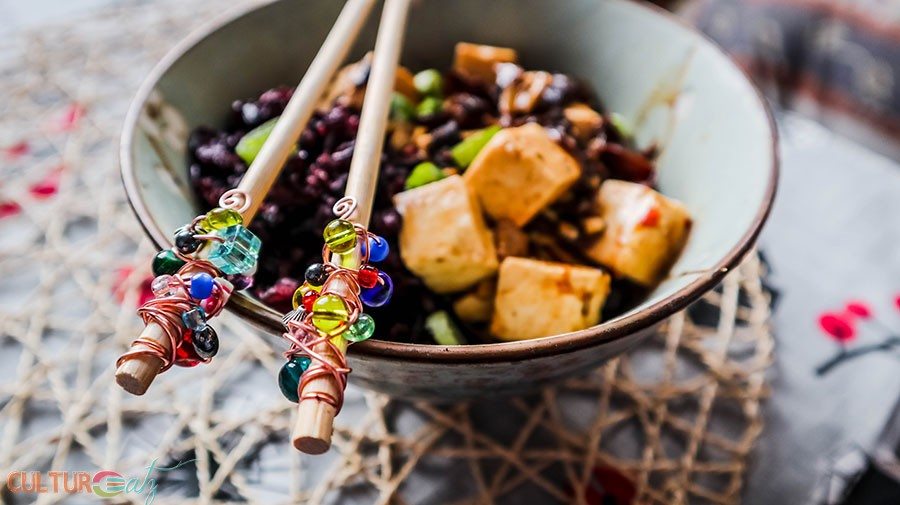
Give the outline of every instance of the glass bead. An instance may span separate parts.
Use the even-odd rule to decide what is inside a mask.
[[[176,248],[183,254],[191,254],[198,250],[202,242],[196,239],[195,238],[193,232],[186,228],[181,228],[176,231],[174,238]]]
[[[357,280],[361,288],[373,288],[378,282],[378,270],[372,266],[366,265],[357,272]]]
[[[221,237],[225,241],[213,241],[208,258],[211,263],[223,273],[228,275],[248,273],[255,267],[261,245],[260,239],[242,225],[235,225],[227,228],[214,231],[214,235]]]
[[[231,209],[215,208],[208,212],[199,225],[203,229],[207,231],[212,231],[225,229],[237,225],[243,225],[243,217],[236,211]]]
[[[299,403],[299,395],[298,393],[300,378],[304,372],[308,369],[311,363],[311,359],[306,356],[295,356],[284,364],[279,373],[278,378],[279,387],[285,398],[292,402]]]
[[[216,355],[219,349],[219,341],[216,331],[211,327],[207,325],[194,331],[192,337],[192,344],[197,355],[206,361]]]
[[[305,276],[306,282],[313,286],[322,286],[328,278],[328,273],[324,264],[316,263],[309,266],[305,272]]]
[[[349,319],[349,310],[345,301],[339,296],[332,294],[324,294],[316,299],[312,307],[312,324],[325,335],[333,336],[341,332],[346,325]]]
[[[176,291],[172,285],[174,278],[172,275],[164,274],[154,278],[151,284],[151,290],[156,298],[163,297],[172,295]]]
[[[360,295],[361,301],[366,305],[370,307],[379,307],[385,305],[391,298],[393,291],[393,283],[391,279],[385,272],[378,271],[379,282],[374,287],[362,289]]]
[[[193,298],[202,300],[210,297],[212,294],[215,282],[213,277],[207,273],[201,272],[192,276],[190,282],[190,294]]]
[[[159,252],[154,258],[152,264],[153,275],[174,274],[186,263],[172,250],[165,250]]]
[[[369,236],[367,241],[369,252],[368,260],[371,262],[380,262],[387,258],[390,248],[387,240],[379,236]]]
[[[198,330],[206,326],[206,315],[204,310],[198,306],[183,313],[181,317],[184,325],[187,329],[194,330]]]
[[[295,309],[303,305],[304,298],[311,294],[315,295],[317,297],[319,292],[321,291],[321,286],[312,286],[308,283],[304,283],[295,290],[292,297],[292,307]]]
[[[359,317],[357,321],[345,332],[341,335],[350,342],[360,342],[368,339],[374,334],[375,328],[375,324],[373,318],[367,314],[363,313]]]
[[[227,275],[225,279],[232,283],[234,289],[239,291],[247,289],[253,286],[254,281],[254,277],[250,275],[237,274]]]
[[[337,219],[330,222],[324,230],[323,235],[325,243],[332,252],[339,253],[345,253],[352,250],[356,246],[357,238],[356,231],[352,223],[346,220],[341,219]]]
[[[307,312],[312,312],[315,301],[318,299],[318,293],[314,291],[311,291],[304,294],[302,299],[302,303],[303,309]]]
[[[197,354],[194,348],[192,336],[193,332],[187,329],[182,336],[182,340],[176,349],[175,356],[175,365],[183,367],[193,367],[204,361]]]

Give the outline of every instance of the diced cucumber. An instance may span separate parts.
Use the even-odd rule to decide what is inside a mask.
[[[446,176],[438,166],[431,162],[425,161],[416,165],[407,177],[404,188],[407,190],[422,186],[442,179]]]
[[[465,339],[462,334],[446,311],[437,311],[426,317],[425,326],[436,342],[441,345],[465,345]]]
[[[634,129],[630,122],[621,114],[614,112],[608,115],[611,124],[622,136],[628,139],[632,138],[634,134]]]
[[[410,122],[416,117],[416,109],[410,100],[403,95],[395,92],[392,96],[390,110],[390,117],[395,120]]]
[[[428,69],[419,72],[415,75],[413,80],[415,88],[423,95],[426,96],[441,97],[443,93],[443,81],[441,73],[435,69]]]
[[[240,139],[235,148],[236,154],[248,164],[251,164],[256,157],[277,123],[278,116],[258,126],[246,134]]]
[[[430,96],[423,99],[418,105],[416,111],[417,116],[421,118],[432,116],[441,112],[443,108],[443,101],[439,98]]]
[[[451,150],[451,156],[460,168],[466,168],[474,159],[495,134],[501,130],[501,126],[495,125],[477,132],[471,135],[456,145]]]

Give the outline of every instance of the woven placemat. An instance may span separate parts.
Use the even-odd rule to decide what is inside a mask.
[[[154,463],[155,503],[242,501],[253,503],[613,503],[601,497],[635,496],[635,503],[737,503],[754,441],[762,430],[760,403],[766,392],[765,371],[772,360],[773,340],[768,328],[769,297],[761,282],[763,266],[755,255],[692,308],[673,316],[648,343],[583,378],[521,398],[445,406],[405,403],[349,386],[347,405],[339,417],[334,451],[322,457],[300,456],[287,443],[294,409],[280,394],[273,379],[282,361],[279,348],[228,314],[219,325],[224,349],[211,366],[173,370],[160,377],[145,397],[130,397],[113,384],[114,361],[140,331],[134,308],[148,287],[150,248],[124,200],[115,157],[118,133],[128,101],[153,62],[201,20],[219,12],[217,3],[194,0],[134,4],[105,10],[94,17],[23,33],[0,44],[0,154],[3,174],[0,195],[0,471],[115,471],[126,477],[143,477]],[[92,500],[92,495],[38,494],[41,502]],[[2,502],[31,504],[36,498],[3,488]],[[125,492],[117,500],[145,503],[145,493]]]

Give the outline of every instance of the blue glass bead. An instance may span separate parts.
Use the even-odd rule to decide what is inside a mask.
[[[379,307],[385,305],[391,298],[393,291],[393,283],[391,279],[385,272],[378,271],[379,282],[372,288],[367,288],[361,289],[360,296],[362,302],[369,307]]]
[[[206,326],[206,315],[204,310],[200,307],[196,307],[187,311],[182,314],[182,321],[185,327],[195,331],[201,329]]]
[[[235,225],[227,228],[215,231],[214,235],[221,237],[225,241],[213,241],[208,258],[211,263],[225,275],[242,274],[252,271],[256,264],[261,244],[260,239],[242,225]]]
[[[298,388],[301,375],[307,370],[312,360],[306,356],[295,356],[282,367],[279,373],[278,379],[279,387],[283,395],[290,401],[295,403],[299,402]]]
[[[378,236],[373,237],[369,236],[368,240],[369,256],[368,258],[370,262],[380,262],[387,258],[390,248],[387,240],[382,237]]]
[[[192,276],[190,282],[190,296],[200,300],[208,298],[212,295],[214,284],[214,280],[212,276],[205,272],[201,272]]]

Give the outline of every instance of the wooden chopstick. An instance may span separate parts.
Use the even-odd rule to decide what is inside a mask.
[[[243,214],[245,222],[250,222],[275,180],[314,111],[317,104],[332,76],[344,61],[346,56],[374,5],[375,0],[348,0],[331,31],[307,71],[268,138],[237,188],[250,196],[250,205]]]
[[[343,62],[375,4],[375,0],[348,0],[322,46],[296,89],[272,132],[251,165],[234,193],[244,200],[243,207],[240,211],[246,224],[252,220],[291,152],[304,127],[313,113],[332,76]],[[131,394],[143,395],[164,365],[158,357],[148,354],[140,354],[123,361],[116,371],[116,382]],[[164,331],[158,324],[152,323],[145,326],[140,338],[155,342],[167,353],[171,352],[171,344]]]
[[[368,80],[353,157],[351,163],[345,195],[356,199],[357,207],[350,220],[367,227],[371,215],[392,94],[404,35],[410,0],[386,0],[379,26],[370,76]],[[322,393],[333,398],[342,395],[341,386],[332,375],[326,374],[309,381],[299,393],[300,400],[292,437],[294,446],[301,451],[312,454],[319,454],[327,451],[331,444],[335,407],[310,393]],[[324,344],[314,349],[327,359],[335,359],[329,346]],[[337,349],[346,352],[346,345],[339,345]],[[338,291],[348,286],[337,286]]]

